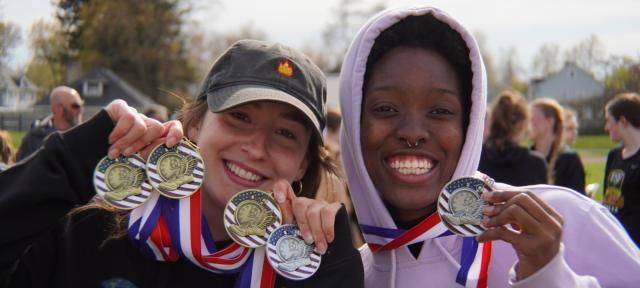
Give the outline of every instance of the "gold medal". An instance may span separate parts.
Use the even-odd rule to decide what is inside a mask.
[[[147,162],[146,169],[147,175],[152,186],[163,195],[170,198],[178,199],[187,197],[191,195],[200,188],[204,177],[204,164],[198,148],[195,144],[185,138],[177,145],[171,148],[164,145],[160,145],[153,149]]]
[[[282,223],[282,215],[277,204],[269,192],[253,189],[248,189],[240,192],[233,196],[225,207],[224,224],[227,232],[234,241],[240,245],[251,248],[255,248],[265,245],[267,238],[272,231]]]
[[[444,187],[440,194],[438,201],[438,212],[443,222],[448,229],[457,235],[466,236],[476,236],[487,230],[482,224],[483,215],[482,211],[487,204],[480,198],[482,193],[489,191],[489,186],[483,180],[472,177],[463,177],[451,181]]]
[[[146,181],[147,179],[145,172],[145,162],[139,155],[133,155],[128,157],[121,156],[113,160],[105,157],[99,162],[94,172],[94,186],[98,195],[111,205],[117,208],[126,210],[133,209],[143,204],[150,196],[153,189],[151,185]]]

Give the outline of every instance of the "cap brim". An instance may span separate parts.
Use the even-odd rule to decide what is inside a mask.
[[[207,97],[208,106],[211,111],[217,113],[247,103],[257,101],[274,101],[288,104],[296,108],[304,114],[307,119],[311,122],[318,136],[320,143],[323,143],[322,134],[319,122],[315,115],[307,105],[294,96],[278,89],[265,86],[255,85],[235,85],[222,88],[209,93]]]

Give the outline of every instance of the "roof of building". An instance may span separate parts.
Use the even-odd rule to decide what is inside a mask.
[[[114,100],[121,99],[127,102],[130,106],[139,107],[146,107],[155,103],[152,99],[129,84],[109,69],[101,67],[97,67],[79,78],[73,81],[69,86],[77,90],[85,100],[85,105],[92,106],[105,106]],[[35,105],[49,105],[49,97],[45,97]],[[96,88],[91,95],[87,89]]]

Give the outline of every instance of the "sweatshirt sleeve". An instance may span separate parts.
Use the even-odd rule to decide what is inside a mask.
[[[515,264],[511,269],[509,275],[509,284],[513,287],[521,288],[526,287],[635,287],[640,281],[640,252],[619,223],[604,207],[594,203],[587,213],[576,213],[571,217],[583,217],[563,231],[564,235],[559,253],[544,267],[532,275],[519,281],[515,281]]]
[[[76,206],[87,203],[95,194],[92,181],[94,168],[98,161],[107,154],[108,145],[108,136],[114,126],[106,111],[102,110],[88,121],[66,132],[52,134],[46,141],[43,148],[35,154],[0,174],[0,226],[9,233],[0,233],[0,271],[6,270],[40,234],[49,230],[68,212]]]

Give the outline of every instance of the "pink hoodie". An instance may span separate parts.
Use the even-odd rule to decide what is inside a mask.
[[[488,287],[638,287],[640,283],[640,252],[617,221],[601,205],[566,188],[544,185],[524,187],[538,195],[557,210],[564,218],[563,237],[560,252],[542,269],[525,279],[515,282],[514,266],[517,262],[517,257],[511,245],[502,241],[494,242],[488,274]],[[368,54],[380,32],[408,16],[431,13],[439,20],[449,25],[462,36],[469,48],[473,75],[472,104],[469,126],[461,156],[453,178],[473,175],[478,167],[482,142],[483,127],[486,105],[486,76],[480,53],[474,38],[462,25],[445,13],[437,9],[424,7],[404,7],[384,11],[371,18],[361,29],[353,41],[343,63],[340,81],[340,102],[344,121],[341,140],[342,156],[355,208],[360,224],[389,228],[397,228],[368,174],[363,161],[360,139],[360,128],[362,89]],[[425,241],[418,259],[414,258],[406,246],[389,251],[373,253],[366,247],[361,250],[366,276],[366,287],[460,287],[455,280],[458,271],[463,237],[447,236]],[[504,189],[510,186],[497,183],[497,189]]]

